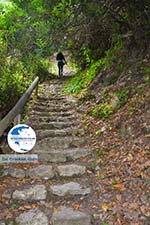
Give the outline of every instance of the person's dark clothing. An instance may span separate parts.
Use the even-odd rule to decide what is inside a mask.
[[[59,52],[56,57],[56,59],[57,61],[62,60],[63,61],[64,60],[66,62],[64,55],[60,52]]]
[[[58,62],[58,73],[59,77],[61,77],[63,72],[63,67],[66,62],[64,55],[60,52],[59,52],[56,57],[56,59]]]

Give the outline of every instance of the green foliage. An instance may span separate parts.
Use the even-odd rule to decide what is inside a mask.
[[[37,64],[35,73],[38,77],[39,75],[40,81],[44,81],[44,80],[48,79],[49,74],[48,70],[49,68],[49,64],[48,60],[39,60],[38,64]]]
[[[150,75],[150,68],[148,67],[142,67],[142,71],[143,71],[145,75]]]
[[[8,111],[14,104],[18,99],[24,92],[27,86],[29,85],[29,81],[27,75],[27,71],[25,71],[25,70],[22,63],[20,62],[19,62],[15,65],[10,65],[3,71],[4,73],[2,77],[1,76],[0,89],[0,101],[1,111]],[[13,70],[12,68],[13,66]],[[11,102],[10,100],[11,98]],[[7,106],[7,110],[6,108]]]
[[[107,89],[104,89],[103,94],[103,99],[100,103],[96,105],[92,108],[91,113],[93,116],[101,118],[102,120],[106,120],[109,116],[113,114],[122,107],[126,104],[129,98],[130,91],[126,88],[125,88],[119,92],[113,94],[111,97],[107,91]],[[114,94],[115,97],[116,95],[118,99],[115,100],[115,104],[112,103],[112,99]]]
[[[113,109],[112,105],[111,105],[108,103],[104,101],[103,102],[99,104],[94,106],[91,113],[93,116],[101,118],[103,120],[107,119],[112,113],[113,115]]]
[[[77,94],[87,87],[99,73],[101,73],[110,68],[111,64],[117,61],[118,59],[118,55],[117,55],[119,51],[122,47],[123,45],[122,40],[119,35],[119,38],[113,47],[105,52],[105,57],[102,58],[94,62],[91,62],[91,63],[85,71],[79,71],[70,79],[65,88],[65,92],[69,93],[73,93]],[[85,47],[83,47],[86,60],[86,64],[87,66],[89,62],[90,63],[89,51],[90,50]],[[106,110],[107,112],[107,109]]]
[[[150,76],[148,75],[147,74],[144,78],[145,83],[149,85],[150,85]]]
[[[148,66],[143,66],[141,69],[144,74],[144,80],[146,84],[150,85],[150,67]]]
[[[14,202],[16,203],[12,203],[10,207],[12,209],[16,209],[20,207],[21,205],[21,203],[19,202]]]
[[[144,86],[143,85],[139,85],[137,88],[137,93],[139,96],[143,94],[145,90],[144,91]]]
[[[116,39],[114,40],[117,40],[114,45],[113,47],[106,51],[105,52],[105,58],[104,56],[101,60],[101,64],[104,66],[104,70],[110,69],[109,68],[112,63],[117,63],[118,61],[118,54],[120,50],[123,46],[123,43],[121,38],[119,34],[118,40]]]
[[[117,109],[121,108],[124,104],[126,104],[129,98],[130,90],[126,88],[125,88],[119,92],[115,93],[115,97],[116,95],[119,99],[119,101],[117,103],[117,108],[116,106]]]
[[[103,158],[106,154],[106,150],[100,148],[96,148],[96,152],[100,158]]]
[[[99,60],[94,63],[92,63],[92,65],[85,71],[77,71],[77,72],[68,82],[65,88],[65,92],[68,93],[73,93],[78,94],[82,89],[86,88],[99,72],[101,63],[101,60]]]
[[[49,28],[47,25],[47,21],[41,18],[45,10],[42,5],[43,0],[34,0],[29,3],[27,0],[27,2],[15,0],[12,4],[6,5],[0,5],[2,13],[0,13],[0,25],[1,29],[0,38],[0,81],[0,113],[1,111],[0,117],[10,110],[11,107],[15,104],[18,99],[24,92],[29,85],[33,80],[36,75],[40,76],[41,80],[47,78],[48,72],[48,63],[43,57],[43,55],[47,56],[50,52],[49,39],[48,31],[49,33]]]

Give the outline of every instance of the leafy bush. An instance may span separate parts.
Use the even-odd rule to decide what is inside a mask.
[[[101,73],[110,68],[111,64],[117,61],[118,59],[118,53],[121,48],[122,48],[123,44],[121,37],[119,36],[118,40],[117,41],[114,46],[105,52],[105,57],[102,58],[94,62],[92,61],[90,65],[88,66],[86,70],[82,71],[78,70],[78,72],[70,79],[65,88],[65,92],[69,93],[73,93],[77,94],[82,91],[82,89],[86,88],[94,79],[99,73]],[[86,47],[86,49],[84,49],[87,60],[86,62],[90,62],[88,56],[89,58],[89,52]]]
[[[68,81],[66,86],[65,88],[65,92],[68,93],[73,93],[77,94],[83,89],[87,87],[99,72],[100,70],[100,68],[101,60],[99,60],[93,63],[92,64],[86,71],[82,71],[78,70],[78,72],[76,72],[72,78]]]
[[[44,60],[39,60],[37,64],[36,65],[35,75],[38,76],[39,76],[41,82],[47,79],[48,79],[49,74],[48,69],[49,65],[48,61]]]
[[[0,111],[4,113],[4,114],[7,112],[13,107],[15,103],[24,92],[28,86],[30,82],[29,78],[28,80],[28,75],[26,70],[24,68],[22,63],[20,62],[17,63],[19,64],[13,65],[8,65],[7,69],[6,69],[3,71],[4,73],[1,78],[0,87]],[[11,67],[13,66],[13,70]]]

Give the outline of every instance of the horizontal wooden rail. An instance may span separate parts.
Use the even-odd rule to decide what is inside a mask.
[[[24,94],[23,95],[18,101],[16,104],[9,112],[0,122],[0,136],[3,135],[4,132],[17,116],[22,113],[25,105],[28,99],[31,95],[34,89],[36,88],[36,95],[38,90],[38,85],[39,77],[36,77],[35,79]]]

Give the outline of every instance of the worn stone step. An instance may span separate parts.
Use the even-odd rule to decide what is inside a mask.
[[[56,164],[55,166],[42,164],[41,165],[35,166],[26,170],[27,169],[12,168],[16,170],[15,171],[13,174],[11,171],[11,167],[4,170],[4,172],[5,176],[9,176],[8,175],[15,178],[27,178],[29,177],[34,179],[35,178],[47,179],[51,179],[60,177],[64,178],[65,177],[77,177],[81,176],[86,173],[86,168],[84,165],[72,164],[62,165],[58,165]]]
[[[54,91],[53,93],[51,92],[52,93],[48,92],[50,93],[45,92],[44,94],[40,94],[39,92],[40,97],[43,98],[48,99],[46,100],[53,99],[57,99],[64,98],[65,100],[66,96],[66,95],[63,94],[59,91]]]
[[[42,97],[40,93],[39,92],[38,100],[39,102],[43,102],[47,103],[48,101],[48,103],[52,101],[65,101],[66,103],[66,96],[56,96]]]
[[[71,136],[75,136],[84,135],[85,133],[83,129],[74,129],[68,128],[66,129],[58,129],[54,130],[56,129],[46,130],[37,130],[36,134],[37,136],[37,140],[40,140],[44,138],[51,137],[60,137]]]
[[[48,102],[36,102],[36,104],[34,104],[33,108],[36,108],[34,109],[39,108],[37,109],[41,108],[41,109],[45,108],[58,106],[63,107],[61,106],[67,107],[74,104],[70,103],[72,102],[60,101],[52,101]]]
[[[69,164],[67,165],[61,165],[57,166],[57,172],[60,177],[69,177],[80,176],[86,173],[86,167],[81,165],[73,164]]]
[[[57,137],[51,138],[46,138],[37,142],[34,148],[33,149],[35,154],[37,152],[38,154],[38,150],[45,150],[50,151],[52,149],[58,149],[56,150],[70,148],[82,147],[85,143],[87,144],[88,142],[86,138],[77,137],[73,137],[69,136],[71,137],[65,137],[61,138],[63,137],[55,138]]]
[[[69,96],[61,97],[57,97],[58,96],[54,97],[49,97],[49,98],[48,100],[44,100],[38,99],[36,102],[37,105],[44,106],[48,104],[48,105],[55,104],[56,104],[56,105],[61,103],[64,104],[75,104],[76,106],[77,102],[77,99],[75,99]]]
[[[41,150],[37,151],[38,155],[39,161],[45,162],[49,162],[56,163],[66,162],[79,159],[79,158],[89,156],[91,153],[92,152],[87,149],[79,148],[81,149],[73,149],[65,150],[61,151],[63,150],[57,151],[59,150],[51,151],[47,151]]]
[[[43,116],[38,117],[40,118],[35,118],[35,115],[31,116],[30,115],[30,120],[34,119],[34,122],[38,122],[36,123],[42,122],[46,123],[51,122],[56,122],[54,121],[59,122],[69,122],[79,119],[79,115],[77,118],[77,115],[72,115],[64,117],[62,116],[47,116],[49,117]]]
[[[43,212],[37,208],[29,210],[27,212],[21,213],[17,218],[16,216],[15,223],[12,224],[23,225],[49,225],[48,217],[46,216],[44,212]]]
[[[47,186],[42,184],[30,185],[30,186],[23,189],[11,190],[6,190],[2,195],[3,198],[10,199],[26,201],[30,202],[35,201],[43,200],[48,199],[46,198],[52,199],[53,195],[55,198],[55,196],[68,198],[76,196],[82,196],[89,195],[91,192],[91,188],[84,185],[84,186],[76,182],[70,182],[66,183],[57,185],[50,185],[52,186],[47,185]]]
[[[48,130],[53,129],[61,129],[75,126],[79,125],[79,121],[72,122],[74,121],[68,122],[54,122],[56,121],[47,123],[41,122],[37,124],[33,123],[32,126],[35,130],[36,132],[36,130],[47,129],[45,130],[50,129]]]
[[[20,215],[16,217],[15,222],[15,224],[20,225],[49,225],[49,222],[50,222],[51,225],[91,225],[91,215],[87,214],[89,213],[78,211],[80,210],[73,210],[75,209],[68,207],[62,206],[58,208],[55,208],[55,210],[52,215],[52,217],[49,221],[49,215],[39,209],[40,208],[31,209],[26,212],[21,213]]]
[[[74,210],[71,208],[63,206],[64,207],[60,207],[56,209],[52,216],[52,225],[91,225],[91,216],[88,214],[83,212],[77,211],[79,210]]]
[[[39,116],[43,116],[50,117],[56,116],[60,117],[58,116],[67,117],[75,114],[75,110],[68,110],[70,111],[65,111],[53,112],[55,111],[52,112],[48,111],[50,112],[46,111],[44,112],[40,111],[42,112],[35,111],[31,111],[29,114],[30,117],[30,115],[35,117]]]
[[[80,195],[82,196],[90,194],[91,190],[92,189],[83,186],[78,183],[74,182],[68,182],[70,183],[66,183],[61,185],[51,185],[49,189],[49,193],[56,196],[62,197],[66,197],[69,196],[67,197],[73,196]]]
[[[77,104],[75,102],[71,102],[70,100],[70,102],[65,99],[63,100],[56,100],[50,101],[44,102],[46,101],[42,102],[40,101],[36,102],[36,104],[32,107],[34,108],[39,107],[37,108],[50,107],[61,106],[59,107],[65,106],[63,107],[70,106],[74,106]]]
[[[33,201],[37,200],[37,201],[41,200],[45,200],[47,196],[47,191],[45,185],[34,185],[33,187],[33,185],[29,188],[27,188],[23,190],[17,190],[12,193],[12,199],[19,200],[29,201]]]
[[[56,172],[52,166],[50,165],[41,165],[31,168],[27,171],[26,172],[26,176],[29,177],[33,178],[38,177],[46,179],[50,179],[55,177],[56,176]]]
[[[59,105],[55,105],[51,106],[51,105],[48,107],[37,106],[33,107],[32,111],[43,112],[57,112],[64,111],[65,112],[73,109],[74,107],[71,105],[66,105],[68,106],[63,105],[57,106]]]

